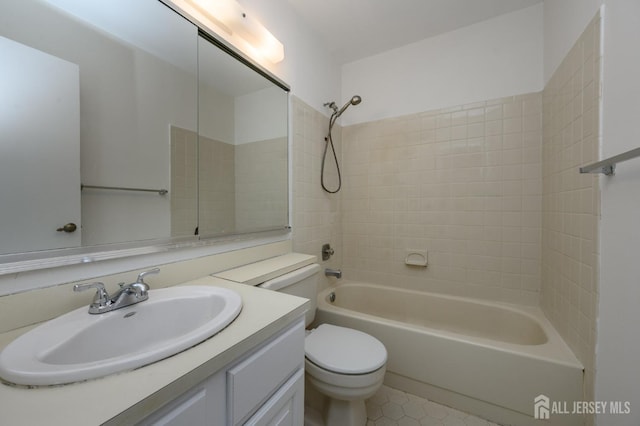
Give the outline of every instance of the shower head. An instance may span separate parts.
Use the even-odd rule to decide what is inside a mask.
[[[332,130],[335,123],[338,118],[350,105],[356,105],[360,104],[362,100],[360,96],[354,95],[339,111],[334,101],[323,104],[324,106],[332,109],[333,113],[329,120],[329,131],[327,137],[325,137],[325,144],[324,153],[322,157],[321,174],[321,185],[324,190],[329,193],[337,193],[340,189],[342,185],[341,173],[332,138]],[[326,187],[324,181],[325,159],[327,154],[327,150],[330,145],[331,147],[336,166],[338,178],[338,186],[336,190],[331,190]]]
[[[361,103],[362,99],[359,95],[355,95],[341,108],[339,110],[335,102],[331,101],[324,104],[325,107],[330,107],[333,111],[333,115],[336,119],[351,105],[357,105]]]
[[[346,103],[345,104],[340,110],[336,111],[336,109],[334,109],[334,114],[336,114],[336,118],[340,116],[350,105],[357,105],[361,103],[362,99],[359,95],[355,95]]]

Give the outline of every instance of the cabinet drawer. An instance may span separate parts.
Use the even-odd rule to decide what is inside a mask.
[[[271,396],[296,370],[303,366],[304,358],[304,321],[300,321],[251,355],[227,371],[227,393],[229,424],[234,425],[241,423]]]

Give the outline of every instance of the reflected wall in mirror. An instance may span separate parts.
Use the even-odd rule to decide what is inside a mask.
[[[198,125],[199,147],[199,231],[202,236],[243,233],[268,229],[283,229],[288,223],[288,92],[248,67],[238,67],[237,59],[225,52],[202,33],[198,41],[199,62],[199,118]]]
[[[74,0],[3,0],[0,15],[0,54],[3,62],[18,66],[1,70],[1,92],[15,95],[0,98],[0,192],[3,197],[0,215],[22,219],[0,223],[0,255],[38,251],[74,247],[83,254],[83,247],[133,242],[136,247],[192,236],[212,236],[286,227],[288,221],[287,168],[288,92],[199,35],[198,27],[158,0],[93,0],[87,3]],[[93,188],[89,186],[164,190],[168,193]],[[40,65],[30,65],[24,52],[41,59]],[[76,224],[76,232],[57,232],[68,223]]]
[[[58,248],[75,247],[81,243],[81,231],[62,233],[55,230],[66,223],[79,224],[81,214],[79,185],[80,179],[80,141],[79,70],[77,65],[58,58],[4,37],[0,37],[0,56],[3,60],[0,69],[0,193],[2,197],[0,204],[0,215],[2,222],[0,229],[0,254]],[[59,203],[59,208],[53,209],[48,207]]]
[[[58,175],[65,175],[70,167],[80,169],[79,176],[63,185],[56,183],[42,209],[48,232],[37,229],[33,224],[24,226],[21,231],[23,238],[44,241],[45,235],[57,240],[70,240],[75,233],[55,232],[67,222],[75,223],[81,238],[74,245],[90,246],[170,237],[171,159],[170,126],[197,129],[197,28],[159,2],[153,0],[132,2],[126,0],[81,2],[66,0],[10,0],[3,3],[0,35],[51,58],[71,64],[78,69],[79,89],[79,121],[78,126],[80,158],[67,167],[58,167]],[[36,113],[21,122],[22,134],[28,134],[30,127],[40,128],[44,134],[34,136],[54,152],[67,152],[68,148],[45,135],[55,129],[56,125],[43,123]],[[17,152],[1,158],[2,164],[12,164],[19,155],[31,157],[31,172],[52,159],[45,149],[35,149],[29,152]],[[81,215],[64,218],[56,214],[67,202],[58,194],[69,190],[81,200]],[[39,197],[37,192],[13,179],[2,181],[2,194],[18,187],[19,198],[30,199]],[[2,253],[58,248],[66,245],[54,242],[39,246],[23,247],[11,242],[3,247]],[[169,189],[169,194],[164,196],[151,192],[81,188],[81,184],[95,186]],[[52,84],[40,91],[45,99],[57,86]],[[3,54],[3,63],[15,60]],[[43,178],[38,177],[39,184],[48,184]],[[3,126],[3,146],[7,143]],[[3,205],[13,202],[4,198]],[[12,226],[4,220],[2,226]],[[38,103],[37,97],[29,101]]]

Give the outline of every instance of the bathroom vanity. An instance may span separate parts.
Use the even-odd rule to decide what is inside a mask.
[[[71,425],[103,424],[108,425],[162,425],[209,424],[213,425],[262,424],[295,425],[302,423],[304,400],[304,318],[309,302],[305,299],[231,282],[218,278],[207,276],[183,284],[188,285],[220,286],[237,292],[242,297],[243,308],[239,316],[226,328],[209,339],[185,351],[163,360],[138,369],[88,381],[59,386],[29,388],[0,384],[0,423],[16,425],[50,424]],[[33,327],[26,327],[0,335],[0,348],[4,346]]]

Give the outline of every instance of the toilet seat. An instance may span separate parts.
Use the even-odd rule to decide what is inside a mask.
[[[308,334],[305,340],[305,355],[308,360],[319,367],[335,373],[351,375],[366,374],[378,370],[386,364],[387,358],[387,351],[383,344],[374,337],[360,331],[328,324],[322,324]]]

